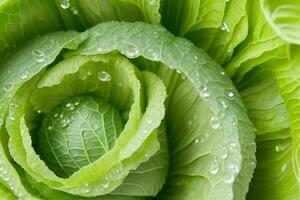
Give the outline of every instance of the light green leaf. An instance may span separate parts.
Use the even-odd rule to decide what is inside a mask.
[[[277,0],[260,0],[261,6],[264,14],[269,23],[279,36],[284,40],[290,43],[296,44],[300,45],[300,2],[296,0],[287,0],[283,1]]]

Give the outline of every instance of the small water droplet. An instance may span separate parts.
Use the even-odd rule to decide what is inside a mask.
[[[112,80],[110,79],[112,79],[110,74],[108,72],[104,71],[100,71],[98,74],[98,79],[101,81],[107,82]]]
[[[155,5],[157,1],[155,0],[149,0],[149,4],[151,5]]]
[[[22,75],[21,74],[21,79],[24,80],[28,79],[29,75],[29,72],[28,71],[24,71]]]
[[[240,169],[238,165],[236,164],[230,164],[229,167],[230,170],[231,168],[232,172],[237,173],[241,170]]]
[[[221,75],[225,75],[225,72],[223,71],[221,71]]]
[[[217,158],[215,157],[212,162],[210,168],[210,173],[214,175],[218,173],[219,169],[219,166]]]
[[[37,112],[39,114],[43,113],[41,112],[43,111],[38,109]]]
[[[223,22],[220,27],[221,30],[225,32],[230,32],[230,31],[226,22]]]
[[[160,50],[158,49],[148,48],[147,50],[146,48],[145,55],[147,57],[148,57],[153,60],[156,61],[160,59]]]
[[[211,95],[209,94],[207,86],[201,86],[200,89],[200,96],[206,99],[207,98]]]
[[[237,147],[237,143],[233,141],[229,143],[229,146],[233,149]]]
[[[70,102],[69,102],[67,103],[66,103],[65,107],[69,109],[70,110],[74,110],[75,108],[74,104]]]
[[[225,160],[228,156],[228,151],[227,147],[223,147],[221,152],[220,157]]]
[[[147,124],[150,124],[154,122],[151,120],[147,120]]]
[[[138,49],[135,45],[129,45],[125,48],[124,53],[128,58],[134,58],[138,57],[140,53]]]
[[[49,131],[53,130],[53,126],[51,125],[49,125],[47,129],[49,130],[47,131]]]
[[[176,72],[179,74],[183,73],[178,69],[176,69]]]
[[[226,110],[228,107],[225,101],[221,101],[221,103],[222,107]]]
[[[91,71],[87,71],[87,76],[91,76],[92,74],[92,72]]]
[[[68,9],[70,6],[70,1],[68,0],[61,0],[60,5],[62,9]]]
[[[285,150],[285,148],[284,147],[280,145],[276,145],[275,148],[276,153],[277,152],[281,152]]]
[[[192,120],[188,121],[188,125],[191,126],[192,125],[192,121],[190,121]]]
[[[226,93],[227,97],[231,99],[232,101],[235,97],[234,92],[233,91],[229,89]]]
[[[106,182],[102,184],[103,189],[104,188],[108,188],[109,186],[109,182]]]
[[[150,157],[149,156],[146,152],[145,157],[146,158]]]
[[[230,175],[225,178],[225,183],[229,184],[233,183],[235,177],[233,176],[235,175]]]
[[[73,7],[71,9],[73,14],[76,15],[80,14],[79,13],[79,10],[77,8]]]
[[[12,90],[14,86],[12,84],[8,83],[7,83],[3,85],[3,90],[7,92],[11,91]]]
[[[216,117],[212,117],[210,121],[210,124],[213,129],[217,129],[220,128],[220,124],[221,126],[219,119]]]
[[[74,105],[77,106],[80,104],[80,100],[81,99],[77,98],[75,99],[74,100]]]
[[[195,142],[197,145],[200,141],[197,137],[194,142]]]
[[[41,63],[45,61],[46,57],[45,53],[41,50],[39,49],[34,49],[32,53],[33,53],[33,55],[38,63]]]
[[[61,123],[61,127],[65,128],[65,127],[69,125],[70,121],[68,118],[63,118],[65,119],[62,119]]]
[[[87,193],[90,192],[90,188],[88,184],[84,184],[81,188],[81,192],[83,193]]]
[[[108,49],[106,47],[102,46],[98,46],[97,49],[98,52],[102,54],[103,53],[109,52],[108,51]]]

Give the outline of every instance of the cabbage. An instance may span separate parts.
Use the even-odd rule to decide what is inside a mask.
[[[61,0],[49,1],[27,0],[1,0],[0,5],[0,123],[1,127],[0,162],[0,199],[62,199],[137,200],[155,199],[172,200],[274,200],[299,199],[300,173],[298,146],[299,142],[299,66],[299,4],[293,1],[243,0],[189,0],[185,1],[175,0]]]

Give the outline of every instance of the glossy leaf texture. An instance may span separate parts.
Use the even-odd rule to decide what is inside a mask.
[[[197,48],[189,41],[174,36],[160,26],[140,23],[110,22],[100,24],[82,33],[70,32],[57,32],[38,37],[19,48],[1,64],[1,80],[2,92],[0,96],[1,105],[2,141],[2,157],[1,162],[9,181],[1,176],[1,185],[15,196],[52,199],[144,199],[150,197],[161,199],[244,199],[255,164],[253,164],[255,147],[252,123],[248,119],[245,109],[235,88],[220,66],[203,51]],[[81,109],[80,105],[93,111],[93,103],[88,106],[79,98],[83,95],[89,95],[107,102],[119,112],[125,127],[114,140],[114,145],[99,154],[99,150],[89,138],[93,137],[88,130],[98,130],[78,126],[84,118],[85,124],[93,126],[96,117],[90,118],[95,112],[84,112],[79,119],[75,109]],[[44,156],[39,156],[40,149],[51,143],[53,147],[60,145],[55,151],[63,153],[54,154],[66,167],[75,162],[83,164],[69,176],[61,177],[54,167],[49,169]],[[57,122],[62,131],[50,141],[38,146],[39,141],[43,142],[46,137],[40,134],[40,128],[46,128],[49,135],[56,134],[57,128],[48,123],[41,123],[49,114],[60,118]],[[76,137],[68,137],[76,134],[75,128],[80,130],[82,142],[85,146],[82,150],[72,147],[72,142],[80,142]],[[82,160],[87,155],[98,155],[92,162],[88,163]],[[78,105],[74,100],[68,100],[79,97]],[[110,138],[107,134],[100,142]],[[63,105],[64,109],[55,110]],[[44,155],[51,155],[44,151]]]

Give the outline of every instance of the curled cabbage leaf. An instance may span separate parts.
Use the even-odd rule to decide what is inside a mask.
[[[114,22],[106,22],[97,25],[81,33],[73,31],[64,31],[45,34],[27,42],[10,52],[0,64],[0,79],[1,83],[0,106],[1,138],[0,153],[0,191],[10,198],[55,199],[167,199],[178,200],[203,199],[207,200],[244,199],[255,164],[254,152],[255,148],[253,128],[237,91],[221,67],[204,52],[185,39],[174,36],[161,26],[142,23]]]

